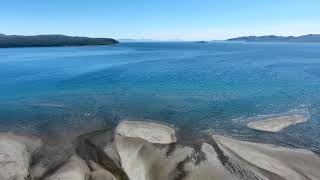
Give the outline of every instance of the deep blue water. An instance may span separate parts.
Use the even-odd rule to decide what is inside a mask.
[[[127,117],[150,119],[164,122],[174,125],[181,134],[201,137],[210,134],[226,134],[240,138],[271,142],[284,145],[307,148],[320,152],[320,44],[268,43],[248,43],[214,42],[206,44],[201,44],[189,42],[123,43],[112,46],[81,47],[33,48],[18,48],[0,49],[0,127],[2,131],[10,129],[20,130],[31,129],[42,131],[59,131],[95,129],[115,125],[119,119]],[[246,124],[251,118],[263,115],[292,113],[293,112],[306,113],[311,119],[306,123],[293,126],[277,134],[263,133],[246,128]]]

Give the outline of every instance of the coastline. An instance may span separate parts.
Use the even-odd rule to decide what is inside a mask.
[[[6,35],[2,34],[1,36],[0,34],[0,48],[17,48],[38,47],[56,47],[89,46],[108,45],[112,45],[120,42],[116,40],[111,38],[98,38],[80,37],[76,36],[54,35],[37,35],[33,36],[11,35]]]
[[[51,158],[46,158],[45,141],[38,137],[32,137],[4,133],[0,133],[0,161],[4,166],[4,171],[0,171],[0,176],[6,180],[16,176],[18,180],[30,177],[32,179],[50,179],[59,178],[79,180],[89,177],[95,180],[102,179],[121,179],[144,180],[153,179],[157,180],[164,179],[212,179],[217,178],[222,180],[227,179],[305,179],[315,179],[320,178],[320,173],[316,170],[320,165],[320,156],[308,150],[286,148],[275,145],[248,142],[214,134],[210,139],[195,141],[191,143],[187,143],[176,137],[174,128],[151,121],[131,121],[127,119],[120,122],[115,129],[101,130],[81,135],[74,140],[72,148],[65,152],[63,157],[54,156],[55,152],[50,153]],[[24,147],[28,148],[27,154]],[[17,144],[14,148],[11,144]]]

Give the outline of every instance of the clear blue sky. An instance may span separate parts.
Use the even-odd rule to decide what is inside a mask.
[[[200,40],[221,39],[244,35],[265,35],[269,34],[284,35],[297,35],[313,33],[313,34],[320,33],[320,0],[1,0],[0,5],[0,33],[11,34],[22,34],[26,35],[41,34],[60,34],[99,37],[130,38],[163,39],[161,40],[172,39]]]

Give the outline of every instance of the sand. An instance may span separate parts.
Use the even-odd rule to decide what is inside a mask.
[[[246,168],[253,171],[260,172],[264,178],[262,179],[279,179],[302,180],[307,179],[316,180],[320,180],[320,173],[319,169],[320,165],[320,157],[314,153],[310,151],[301,149],[290,149],[273,145],[264,144],[241,141],[236,140],[229,138],[221,136],[213,136],[213,137],[219,145],[222,150],[224,154],[229,156],[229,158],[236,162],[237,161],[242,164],[242,168]]]
[[[55,172],[51,175],[45,178],[45,180],[86,180],[89,178],[90,174],[90,170],[88,166],[86,165],[85,161],[78,157],[78,156],[75,155],[71,157],[68,162],[61,167]]]
[[[46,167],[37,168],[32,159],[42,144],[40,139],[15,135],[8,133],[0,133],[0,180],[23,180],[35,177],[47,180],[114,180],[118,179],[131,180],[157,180],[172,179],[195,180],[210,180],[214,179],[225,180],[243,179],[270,180],[320,180],[320,157],[311,151],[303,149],[290,149],[274,145],[242,141],[222,136],[215,135],[206,139],[185,142],[181,140],[177,141],[174,129],[168,126],[152,122],[130,121],[122,121],[115,130],[106,131],[99,131],[80,136],[79,142],[74,144],[76,151],[69,157],[65,159],[54,168],[50,169],[46,175],[36,176],[38,171],[44,171]]]
[[[175,130],[167,126],[160,124],[151,122],[135,121],[123,121],[116,127],[116,134],[115,138],[116,148],[120,158],[121,162],[121,166],[124,170],[128,176],[130,180],[148,180],[155,179],[153,180],[169,179],[169,174],[176,166],[175,159],[170,159],[172,160],[166,158],[166,150],[157,147],[153,145],[153,143],[166,145],[172,143],[176,141]],[[185,153],[180,153],[181,158],[175,157],[181,161],[186,157]],[[158,167],[157,170],[153,168]]]
[[[16,135],[9,133],[0,133],[0,180],[9,180],[13,179],[18,180],[25,180],[30,176],[29,171],[29,165],[31,161],[31,156],[34,151],[41,147],[42,143],[40,139],[32,137],[22,136]]]
[[[305,116],[297,114],[293,115],[289,115],[274,117],[262,120],[261,121],[251,122],[247,124],[248,127],[256,130],[270,132],[278,132],[292,125],[293,125],[306,122],[308,120]]]
[[[121,166],[128,176],[130,180],[155,180],[174,179],[197,180],[203,180],[220,179],[231,180],[233,176],[229,173],[228,173],[218,159],[214,149],[209,143],[200,143],[193,147],[186,145],[175,143],[176,139],[174,129],[164,125],[155,123],[137,121],[133,122],[124,121],[120,123],[117,128],[117,133],[115,139],[117,151],[121,160]]]
[[[171,127],[156,123],[151,122],[135,121],[123,121],[117,126],[116,131],[119,135],[127,137],[131,137],[140,138],[146,140],[151,143],[168,144],[175,142],[176,142],[175,130]]]
[[[93,180],[117,180],[117,178],[111,173],[103,168],[98,164],[92,161],[89,162],[89,163],[92,170],[91,175],[90,173],[90,178],[88,179]]]

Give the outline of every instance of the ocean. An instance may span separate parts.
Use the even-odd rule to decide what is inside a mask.
[[[213,42],[207,43],[180,42],[132,42],[106,46],[60,47],[36,48],[0,48],[0,131],[8,131],[31,132],[41,134],[79,134],[86,132],[115,126],[121,119],[130,118],[151,120],[169,124],[178,130],[178,134],[186,139],[201,139],[216,134],[234,137],[241,139],[271,143],[290,147],[305,148],[320,153],[320,44],[288,43]],[[309,118],[308,122],[290,127],[278,133],[260,132],[247,128],[246,124],[254,119],[266,116],[290,114],[292,113],[302,113]]]

